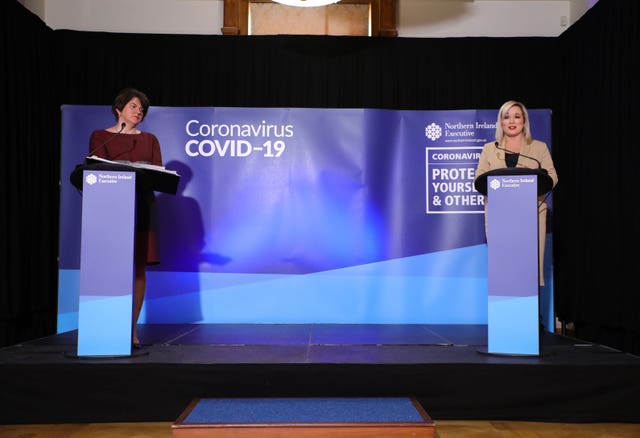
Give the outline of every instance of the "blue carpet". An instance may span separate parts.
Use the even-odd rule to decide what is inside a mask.
[[[425,422],[409,398],[388,398],[270,398],[226,399],[201,399],[185,419],[183,424],[214,423],[240,423],[244,424],[251,423],[392,423]]]

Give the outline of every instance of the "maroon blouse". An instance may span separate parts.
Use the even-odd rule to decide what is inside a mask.
[[[91,134],[89,146],[89,154],[110,160],[117,161],[144,162],[150,164],[162,166],[162,159],[159,141],[154,134],[143,132],[139,134],[117,134],[104,130],[96,130]]]
[[[155,165],[162,166],[162,157],[159,142],[155,135],[144,131],[139,134],[118,134],[104,130],[97,130],[91,133],[89,148],[89,154],[114,161],[142,162]],[[146,192],[137,194],[136,225],[136,261],[141,263],[156,264],[160,262],[159,248],[157,238],[157,216],[154,192]]]

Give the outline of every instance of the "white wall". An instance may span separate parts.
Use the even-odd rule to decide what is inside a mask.
[[[64,29],[86,31],[97,31],[131,33],[194,34],[221,34],[223,19],[223,0],[20,0],[24,5],[39,16],[51,29]]]
[[[585,13],[598,0],[398,0],[397,26],[400,37],[530,36],[558,36]],[[223,0],[18,0],[35,13],[52,29],[138,33],[186,34],[220,34],[223,23]]]

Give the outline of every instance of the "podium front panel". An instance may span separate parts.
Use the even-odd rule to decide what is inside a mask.
[[[539,355],[538,238],[537,175],[506,175],[504,176],[489,176],[487,185],[488,203],[487,222],[488,264],[488,352],[502,354]]]
[[[83,191],[79,303],[78,330],[78,356],[113,356],[131,354],[134,271],[133,257],[134,253],[135,223],[135,172],[84,170],[83,175]]]

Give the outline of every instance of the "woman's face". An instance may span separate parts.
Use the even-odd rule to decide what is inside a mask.
[[[518,105],[513,105],[504,113],[501,122],[503,131],[506,135],[511,137],[516,136],[522,133],[524,128],[524,115],[522,110]]]
[[[127,123],[127,125],[134,126],[138,124],[143,120],[144,116],[144,112],[143,107],[138,97],[133,97],[130,101],[126,103],[121,111],[119,111],[119,121],[123,121]]]

